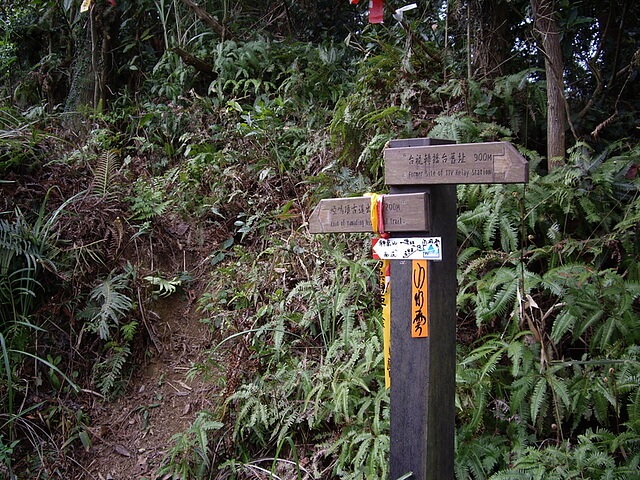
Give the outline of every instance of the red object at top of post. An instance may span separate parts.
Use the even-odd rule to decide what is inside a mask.
[[[370,5],[369,16],[369,23],[374,24],[379,24],[383,23],[383,0],[372,0]]]
[[[383,23],[383,0],[370,0],[369,17],[369,23],[375,24],[379,24]],[[358,4],[360,0],[349,0],[350,4]]]

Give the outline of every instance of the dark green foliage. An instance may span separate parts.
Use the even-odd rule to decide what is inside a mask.
[[[16,170],[29,170],[32,165],[37,161],[37,143],[41,134],[25,121],[21,115],[9,108],[0,108],[0,174]]]
[[[78,195],[69,199],[51,212],[47,212],[46,206],[50,191],[45,197],[39,210],[34,216],[27,216],[18,208],[13,212],[4,212],[0,221],[0,294],[3,300],[0,312],[0,319],[3,325],[10,328],[16,323],[29,322],[29,317],[38,304],[37,300],[43,288],[40,281],[44,271],[57,272],[56,262],[61,252],[58,242],[58,222],[66,207],[76,199]]]
[[[458,406],[460,410],[460,431],[465,442],[458,445],[458,478],[574,478],[577,474],[590,478],[625,478],[638,467],[636,403],[638,399],[627,380],[638,374],[637,348],[640,319],[640,287],[635,266],[639,259],[637,223],[633,219],[640,196],[636,177],[627,175],[637,158],[634,149],[620,154],[617,143],[598,155],[582,145],[572,151],[568,166],[543,177],[534,176],[528,187],[468,186],[459,188],[460,289],[458,299],[461,317],[473,318],[480,331],[500,330],[500,335],[480,337],[477,347],[464,351],[458,372]],[[501,459],[489,464],[478,463],[467,451],[487,448],[486,432],[501,430],[511,443],[502,453],[485,453],[482,459],[497,458],[511,450],[510,468],[501,466]],[[595,435],[588,428],[608,429]],[[543,441],[552,445],[541,448]]]
[[[335,272],[328,278],[324,269],[316,268],[308,280],[300,282],[285,295],[280,287],[274,289],[262,280],[271,275],[269,263],[257,261],[212,304],[209,298],[202,306],[203,313],[232,322],[234,311],[245,312],[249,315],[245,329],[226,337],[215,350],[248,344],[255,353],[245,360],[259,363],[260,373],[239,386],[226,400],[224,408],[229,410],[233,420],[233,427],[219,433],[231,436],[234,443],[233,463],[223,466],[231,471],[249,471],[252,467],[242,459],[253,458],[255,449],[292,454],[291,447],[296,446],[295,454],[313,475],[352,478],[384,477],[388,469],[386,458],[388,447],[388,393],[383,387],[380,316],[365,303],[376,281],[373,263],[363,264],[348,258],[347,244],[339,243],[332,247],[325,245],[325,251],[332,253],[326,262],[336,266]],[[202,451],[196,444],[179,441],[169,458],[184,458],[182,462],[167,465],[167,471],[180,471]],[[287,264],[298,254],[282,247],[264,253],[279,264]],[[206,457],[211,469],[219,452],[212,451]],[[237,268],[249,259],[236,253]],[[218,277],[211,284],[228,285],[225,277]],[[224,268],[219,273],[237,275],[237,269]],[[234,326],[221,324],[220,328],[233,332]],[[292,457],[283,456],[275,461],[282,461]]]
[[[61,379],[76,392],[80,388],[57,365],[60,359],[54,359],[49,355],[42,355],[36,349],[35,339],[46,332],[35,315],[36,310],[42,306],[49,282],[48,274],[56,275],[61,264],[61,246],[58,236],[59,222],[65,210],[77,197],[71,198],[49,213],[45,208],[51,192],[47,192],[40,209],[34,214],[25,214],[18,207],[12,212],[4,212],[0,219],[0,400],[3,411],[0,440],[1,460],[3,465],[10,473],[13,461],[21,456],[28,457],[23,448],[17,448],[21,440],[17,435],[17,430],[34,428],[26,416],[33,407],[17,400],[26,394],[23,380],[34,363],[48,369],[50,382],[54,388],[61,389]],[[36,435],[28,438],[27,451],[39,453],[47,442]]]

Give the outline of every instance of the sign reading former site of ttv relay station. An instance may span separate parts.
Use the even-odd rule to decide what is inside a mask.
[[[507,142],[489,142],[485,143],[439,145],[431,146],[406,146],[384,149],[385,167],[385,182],[389,185],[452,184],[526,183],[528,179],[528,164],[514,146]]]

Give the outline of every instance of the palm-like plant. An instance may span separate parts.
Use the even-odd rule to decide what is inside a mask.
[[[0,218],[0,352],[1,356],[0,383],[6,393],[0,400],[5,403],[9,417],[7,424],[13,437],[13,421],[21,414],[15,410],[14,397],[16,392],[14,378],[25,359],[32,359],[47,366],[69,381],[67,377],[52,363],[29,352],[30,337],[34,332],[43,330],[32,322],[32,314],[43,292],[43,286],[40,280],[43,270],[56,272],[56,262],[59,255],[57,222],[65,207],[77,198],[79,194],[69,199],[48,215],[45,208],[49,194],[47,194],[34,220],[30,222],[25,214],[18,208]]]

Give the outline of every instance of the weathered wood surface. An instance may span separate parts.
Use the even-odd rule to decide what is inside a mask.
[[[411,480],[454,480],[455,374],[456,290],[456,188],[452,185],[434,185],[429,187],[401,186],[391,188],[392,193],[404,193],[418,189],[429,190],[432,201],[432,222],[430,234],[442,237],[442,261],[429,262],[427,276],[428,338],[412,338],[412,322],[416,309],[412,270],[412,261],[396,260],[391,261],[391,398],[390,457],[391,479],[396,479],[412,471]]]
[[[526,183],[528,179],[528,162],[509,142],[495,142],[464,144],[434,145],[422,145],[420,141],[425,139],[411,139],[402,141],[391,141],[384,151],[385,169],[385,182],[389,185],[457,184],[496,183]]]
[[[310,233],[338,233],[371,232],[371,199],[367,196],[360,197],[322,199],[311,214],[308,221]],[[430,230],[429,195],[424,192],[401,195],[385,195],[383,199],[383,217],[385,231],[391,232],[406,231],[426,231]]]

